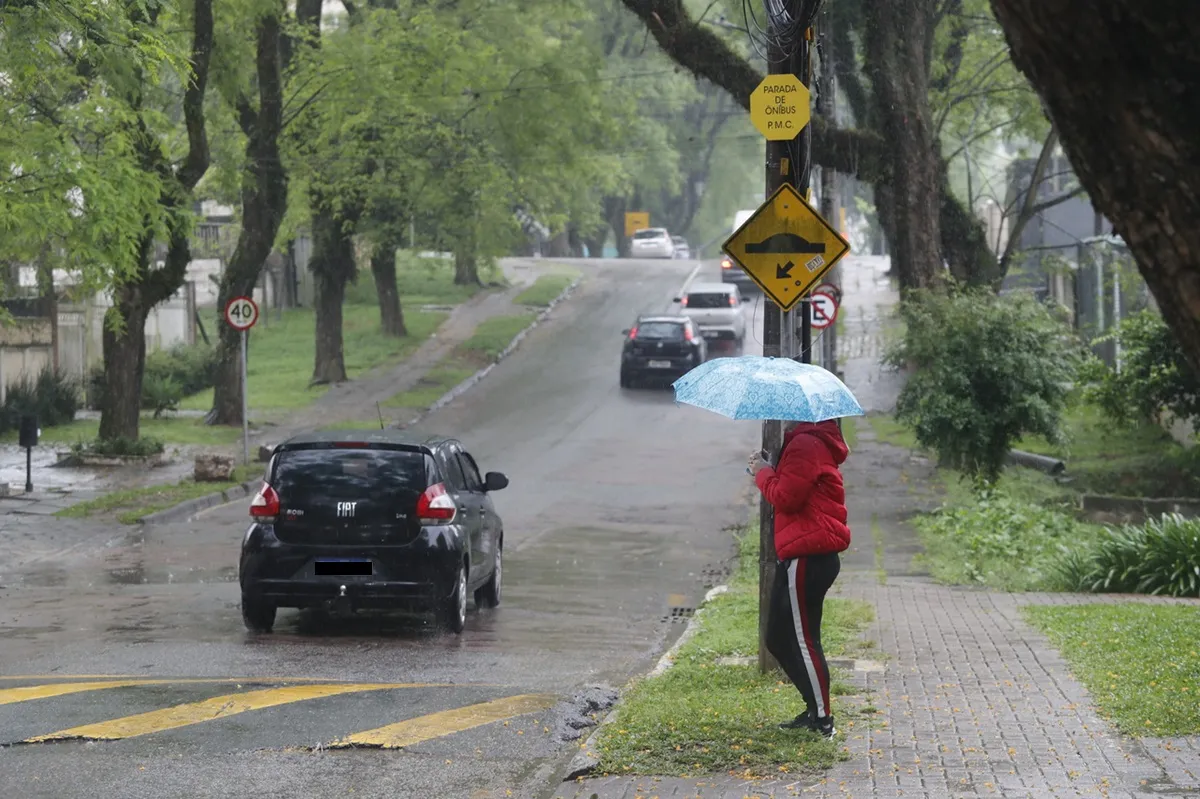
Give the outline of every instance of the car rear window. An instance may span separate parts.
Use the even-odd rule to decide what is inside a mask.
[[[639,240],[663,238],[665,234],[664,231],[657,229],[643,229],[635,232],[633,238]]]
[[[687,296],[687,303],[686,307],[689,309],[706,309],[729,308],[730,304],[729,295],[724,293],[692,293]]]
[[[377,449],[314,449],[281,452],[275,466],[272,483],[285,505],[311,506],[329,501],[366,499],[404,501],[428,487],[425,456],[418,452]]]
[[[682,324],[667,322],[646,322],[637,326],[637,339],[662,340],[682,340],[684,336],[684,328]]]

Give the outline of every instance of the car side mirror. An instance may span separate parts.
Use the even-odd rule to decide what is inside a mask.
[[[743,303],[747,303],[749,302],[751,298],[747,296],[743,296],[741,299],[742,304]]]
[[[501,490],[505,488],[509,485],[509,480],[503,473],[495,472],[488,472],[485,477],[485,491],[489,492]]]
[[[679,303],[683,300],[682,299],[681,297],[674,297],[672,301],[674,302],[672,303]]]
[[[631,329],[625,329],[621,332],[623,336],[627,336],[631,333]]]

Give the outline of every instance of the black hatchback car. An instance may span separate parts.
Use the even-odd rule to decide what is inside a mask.
[[[690,318],[682,316],[640,316],[634,327],[623,332],[625,337],[620,370],[620,387],[629,389],[642,379],[677,378],[707,359],[707,343],[697,332]]]
[[[253,522],[243,538],[240,562],[241,607],[246,628],[256,632],[271,631],[278,607],[340,606],[348,610],[367,608],[434,610],[447,628],[458,634],[464,628],[468,592],[473,591],[477,607],[496,607],[501,597],[503,525],[489,494],[509,485],[506,476],[495,471],[482,475],[473,457],[454,438],[417,438],[396,430],[301,434],[277,446],[269,462],[263,487],[249,506]]]

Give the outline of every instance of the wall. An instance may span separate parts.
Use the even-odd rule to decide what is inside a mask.
[[[34,379],[45,367],[53,365],[52,334],[49,320],[42,318],[17,318],[0,328],[0,403],[4,402],[9,386],[25,378]]]

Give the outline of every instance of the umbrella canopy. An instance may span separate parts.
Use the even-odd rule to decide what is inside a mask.
[[[799,363],[791,359],[750,356],[716,358],[695,368],[673,383],[676,401],[718,413],[733,419],[817,422],[835,418],[864,415],[864,411],[846,385],[830,372],[818,366]]]

